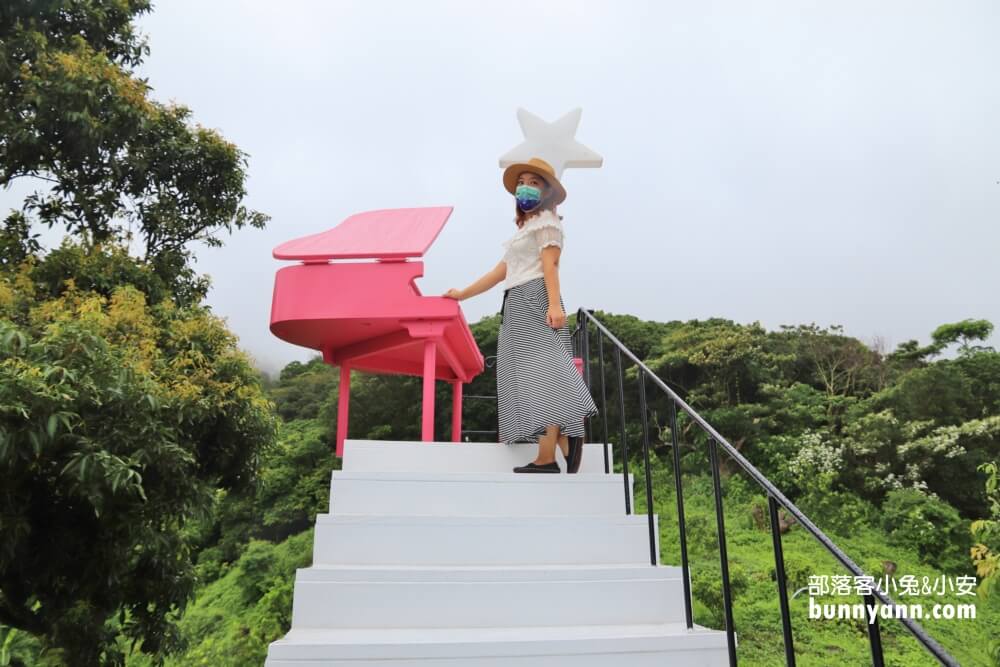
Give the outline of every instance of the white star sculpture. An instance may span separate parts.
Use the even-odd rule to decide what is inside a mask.
[[[551,124],[522,108],[518,108],[517,117],[525,138],[523,142],[500,157],[499,164],[503,168],[515,163],[528,161],[531,157],[540,157],[552,165],[557,177],[561,180],[563,170],[567,167],[600,167],[603,162],[602,156],[575,140],[574,136],[578,127],[583,108],[575,108]]]

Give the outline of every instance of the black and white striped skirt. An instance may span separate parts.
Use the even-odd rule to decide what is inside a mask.
[[[501,314],[501,324],[498,336],[496,365],[499,435],[500,443],[537,442],[549,425],[558,425],[562,433],[571,437],[583,437],[585,433],[583,419],[597,414],[598,409],[584,380],[573,361],[571,333],[567,323],[555,330],[546,323],[548,300],[544,277],[538,277],[505,290]],[[566,310],[560,294],[560,305]]]

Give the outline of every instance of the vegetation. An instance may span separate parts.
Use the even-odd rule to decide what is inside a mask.
[[[290,364],[274,379],[263,377],[204,301],[210,281],[191,269],[192,242],[221,245],[218,232],[263,227],[268,217],[243,206],[246,155],[220,135],[195,125],[187,108],[158,103],[134,70],[148,50],[132,21],[150,8],[145,0],[12,0],[0,9],[0,187],[24,178],[38,188],[6,217],[0,236],[0,665],[261,664],[268,643],[288,631],[294,569],[310,564],[314,515],[327,509],[336,420],[337,374],[319,360]],[[964,665],[1000,665],[1000,354],[984,344],[994,327],[984,319],[944,323],[924,347],[912,339],[889,351],[815,324],[766,329],[723,319],[653,322],[597,311],[596,315],[667,384],[703,415],[871,575],[975,576],[977,619],[921,622]],[[780,665],[782,653],[765,495],[724,455],[721,462],[736,625],[742,664]],[[722,626],[714,509],[703,434],[682,415],[678,428],[697,623]],[[416,379],[361,375],[352,389],[351,436],[378,439],[418,440],[420,384]],[[865,626],[858,622],[810,620],[801,594],[791,602],[800,665],[866,662]],[[667,404],[659,391],[649,391],[651,462],[664,563],[679,563]],[[786,566],[794,593],[814,575],[843,573],[817,541],[783,515]],[[617,442],[622,420],[638,479],[642,462],[636,451],[642,436],[635,367],[627,367],[624,415],[614,399],[593,423],[596,434],[607,426]],[[933,664],[899,623],[881,623],[889,665]],[[495,401],[468,402],[464,425],[471,430],[495,429]],[[498,320],[489,316],[472,327],[483,353],[495,351]],[[62,226],[66,236],[57,249],[40,248],[37,225]],[[439,386],[437,433],[449,432],[449,387]],[[474,380],[467,394],[495,394],[495,377],[489,371]],[[617,370],[606,362],[605,387],[616,387]],[[646,510],[644,494],[636,493],[637,513]]]
[[[220,246],[217,230],[264,225],[267,216],[244,208],[245,155],[216,132],[191,124],[186,107],[157,103],[134,70],[148,49],[131,22],[150,7],[145,0],[13,0],[0,6],[0,187],[22,179],[38,188],[5,218],[0,242],[0,623],[15,629],[6,635],[0,662],[12,662],[23,633],[43,640],[45,650],[38,660],[78,665],[123,663],[122,637],[154,656],[179,649],[175,618],[195,589],[193,521],[211,514],[218,493],[247,494],[255,489],[260,452],[275,441],[277,421],[254,368],[223,323],[202,304],[209,283],[190,269],[190,241]],[[43,253],[34,227],[61,225],[68,234],[59,248]],[[140,258],[128,254],[134,240],[144,247]]]
[[[843,337],[833,332],[765,332],[755,325],[716,322],[654,323],[596,313],[652,362],[654,349],[673,357],[674,372],[698,379],[686,388],[661,369],[661,376],[714,422],[728,418],[731,441],[867,572],[876,577],[976,577],[975,596],[926,596],[908,601],[975,603],[976,620],[920,620],[921,625],[965,665],[997,665],[996,637],[1000,635],[1000,596],[995,594],[998,514],[995,466],[989,463],[974,471],[976,482],[959,491],[937,486],[965,470],[969,451],[997,452],[995,435],[973,403],[966,406],[973,418],[957,423],[947,414],[940,423],[922,424],[923,433],[940,433],[945,422],[956,428],[946,441],[957,454],[915,471],[886,484],[889,468],[860,470],[845,462],[845,454],[863,431],[856,422],[897,425],[879,432],[910,434],[910,439],[880,441],[883,461],[902,458],[919,438],[885,401],[908,406],[911,418],[920,419],[913,377],[933,372],[964,386],[963,370],[991,364],[997,352],[968,349],[953,359],[925,360],[901,370],[876,369],[886,377],[881,387],[850,395],[855,405],[840,414],[829,407],[851,402],[823,390],[824,383],[803,364],[776,365],[755,377],[769,389],[750,384],[739,387],[745,402],[723,402],[722,382],[689,361],[698,355],[670,341],[712,340],[699,334],[708,326],[724,337],[740,338],[749,329],[757,357],[776,356],[776,349],[797,344],[796,335]],[[198,584],[193,601],[178,620],[179,644],[186,646],[165,664],[259,664],[269,642],[282,637],[289,627],[294,569],[311,563],[312,523],[317,513],[328,511],[329,472],[340,464],[333,454],[338,373],[316,360],[290,364],[268,390],[276,412],[291,417],[281,422],[277,445],[262,454],[259,469],[260,484],[253,496],[218,492],[212,514],[191,531]],[[782,661],[782,639],[765,496],[731,461],[722,466],[727,541],[741,663],[771,665]],[[800,664],[854,664],[867,660],[866,628],[862,622],[809,619],[805,588],[811,575],[842,575],[847,572],[801,527],[782,512],[786,568],[790,583],[796,649]],[[714,506],[705,444],[684,417],[679,422],[686,515],[697,623],[721,629],[723,620]],[[412,378],[358,375],[355,404],[378,406],[352,416],[352,437],[404,438],[383,420],[416,404],[420,387]],[[662,406],[653,401],[650,410],[655,510],[659,517],[662,562],[679,565],[672,459]],[[934,663],[900,623],[884,619],[880,624],[889,665],[925,665]],[[637,390],[627,392],[626,411],[633,472],[642,479]],[[496,317],[473,324],[473,332],[487,355],[495,343]],[[469,408],[467,429],[490,429],[492,413]],[[979,509],[966,513],[937,491],[946,491]],[[892,355],[875,355],[868,362],[892,366]],[[153,665],[153,659],[134,653],[128,663]],[[637,491],[635,512],[645,512],[645,496]],[[22,637],[19,644],[30,656],[38,647]],[[840,435],[828,426],[832,415],[841,421]],[[628,368],[625,380],[635,389],[634,368]],[[730,366],[723,356],[715,356],[715,368]],[[737,373],[730,373],[730,395],[735,394]],[[618,432],[612,401],[607,416]],[[486,393],[492,376],[477,378]],[[844,602],[844,598],[830,596],[817,601]],[[450,417],[438,414],[443,429]],[[865,414],[857,405],[875,405]]]

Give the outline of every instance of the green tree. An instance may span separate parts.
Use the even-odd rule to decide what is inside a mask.
[[[959,322],[941,325],[931,334],[936,346],[941,349],[955,342],[959,342],[959,352],[963,355],[978,351],[993,349],[986,346],[975,346],[970,343],[976,340],[986,340],[990,335],[994,328],[991,322],[982,319],[978,320],[967,319]]]
[[[985,490],[988,502],[987,518],[973,521],[969,529],[975,542],[970,549],[970,556],[980,578],[979,591],[985,598],[996,605],[998,594],[997,589],[1000,582],[1000,465],[994,460],[980,465],[978,469],[986,474]],[[1000,664],[1000,639],[996,639],[989,645],[989,653],[995,664]]]
[[[77,288],[70,279],[60,297],[39,299],[33,275],[46,273],[26,262],[21,271],[0,280],[0,536],[0,623],[28,631],[63,650],[67,664],[120,664],[123,656],[114,646],[119,633],[141,644],[144,651],[159,655],[177,648],[173,622],[193,592],[195,581],[188,525],[211,509],[214,488],[253,493],[260,454],[277,434],[272,402],[265,399],[257,373],[221,320],[202,307],[178,307],[168,299],[149,305],[143,292],[129,284],[115,288],[110,297]],[[137,262],[117,249],[119,263]]]
[[[218,233],[248,226],[263,228],[268,216],[244,207],[246,155],[220,134],[192,123],[190,109],[152,100],[150,86],[134,72],[149,51],[133,20],[150,9],[149,0],[13,0],[0,4],[0,188],[23,179],[37,188],[7,215],[0,240],[0,623],[32,634],[63,653],[67,664],[120,664],[123,658],[116,639],[125,636],[156,657],[176,648],[175,617],[194,591],[193,525],[211,511],[218,491],[254,495],[261,452],[275,440],[276,421],[257,374],[226,328],[202,303],[210,281],[191,270],[191,242],[222,246]],[[35,225],[63,228],[70,236],[43,258]],[[132,258],[127,249],[135,240],[144,252]]]
[[[1000,465],[995,460],[981,464],[978,468],[987,475],[985,487],[988,504],[986,518],[974,520],[970,527],[971,534],[977,541],[970,550],[973,562],[976,567],[978,576],[982,578],[979,589],[986,595],[994,594],[1000,580]]]
[[[195,277],[189,266],[189,242],[200,241],[211,246],[223,245],[216,232],[250,225],[262,229],[268,217],[243,206],[246,155],[216,132],[192,124],[187,107],[163,104],[151,99],[148,83],[133,72],[149,49],[132,25],[133,18],[150,10],[148,0],[13,0],[0,6],[0,188],[27,177],[41,187],[27,197],[21,210],[10,213],[6,224],[14,230],[3,238],[8,255],[23,258],[32,250],[11,242],[31,243],[26,221],[63,226],[68,232],[96,242],[142,239],[145,259],[187,304],[200,302],[207,290],[207,281]]]

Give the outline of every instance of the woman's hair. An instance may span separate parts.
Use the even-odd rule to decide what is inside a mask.
[[[518,228],[522,227],[528,218],[538,214],[544,210],[555,212],[556,205],[552,203],[555,193],[555,191],[544,177],[539,174],[538,176],[545,184],[545,186],[541,201],[535,208],[527,212],[521,210],[517,203],[516,198],[514,203],[516,216],[515,221]],[[559,215],[560,220],[563,218]]]

